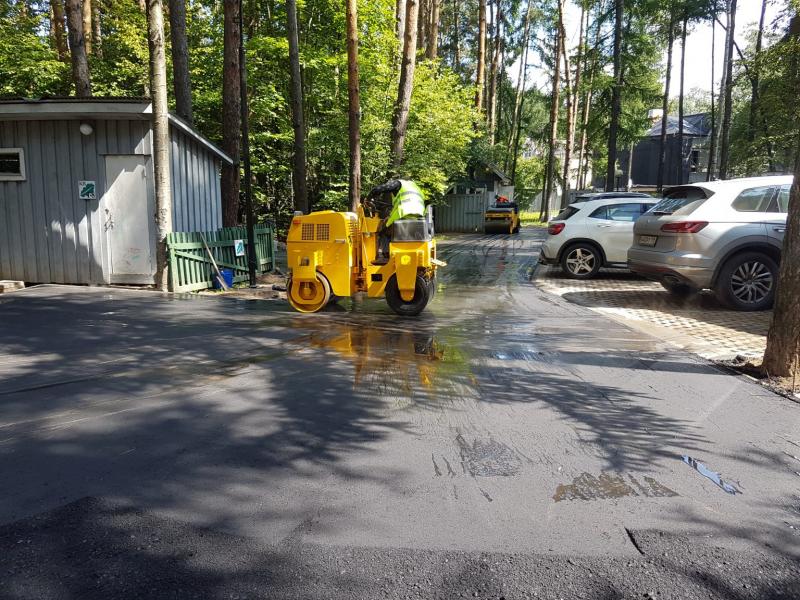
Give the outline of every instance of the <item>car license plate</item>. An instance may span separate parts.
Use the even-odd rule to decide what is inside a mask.
[[[656,244],[658,237],[656,236],[645,235],[641,235],[639,238],[639,244],[642,246],[652,247]]]

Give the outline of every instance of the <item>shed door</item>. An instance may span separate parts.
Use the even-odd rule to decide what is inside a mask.
[[[148,178],[148,167],[149,157],[141,155],[106,156],[106,179],[108,187],[105,197],[104,216],[108,242],[111,283],[152,283],[154,271],[153,248],[153,226],[149,207],[150,185]]]

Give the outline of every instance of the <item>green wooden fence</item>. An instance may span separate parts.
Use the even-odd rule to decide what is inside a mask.
[[[167,243],[169,255],[169,271],[170,287],[173,292],[181,292],[212,288],[214,276],[214,270],[199,232],[174,232],[167,235]],[[234,270],[234,282],[248,281],[249,277],[247,261],[247,232],[245,227],[229,227],[210,232],[203,232],[207,244],[219,268],[228,268]],[[257,273],[264,273],[274,269],[274,230],[270,225],[255,227],[256,243]],[[236,256],[235,240],[244,240],[245,256]]]

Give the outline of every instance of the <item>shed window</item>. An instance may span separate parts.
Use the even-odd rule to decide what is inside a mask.
[[[25,169],[24,154],[22,148],[0,148],[0,181],[25,181]]]

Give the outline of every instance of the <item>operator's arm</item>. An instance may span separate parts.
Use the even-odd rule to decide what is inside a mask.
[[[401,182],[397,179],[393,179],[383,184],[377,186],[372,189],[368,195],[368,198],[373,198],[387,192],[396,192],[400,190],[401,186]]]

